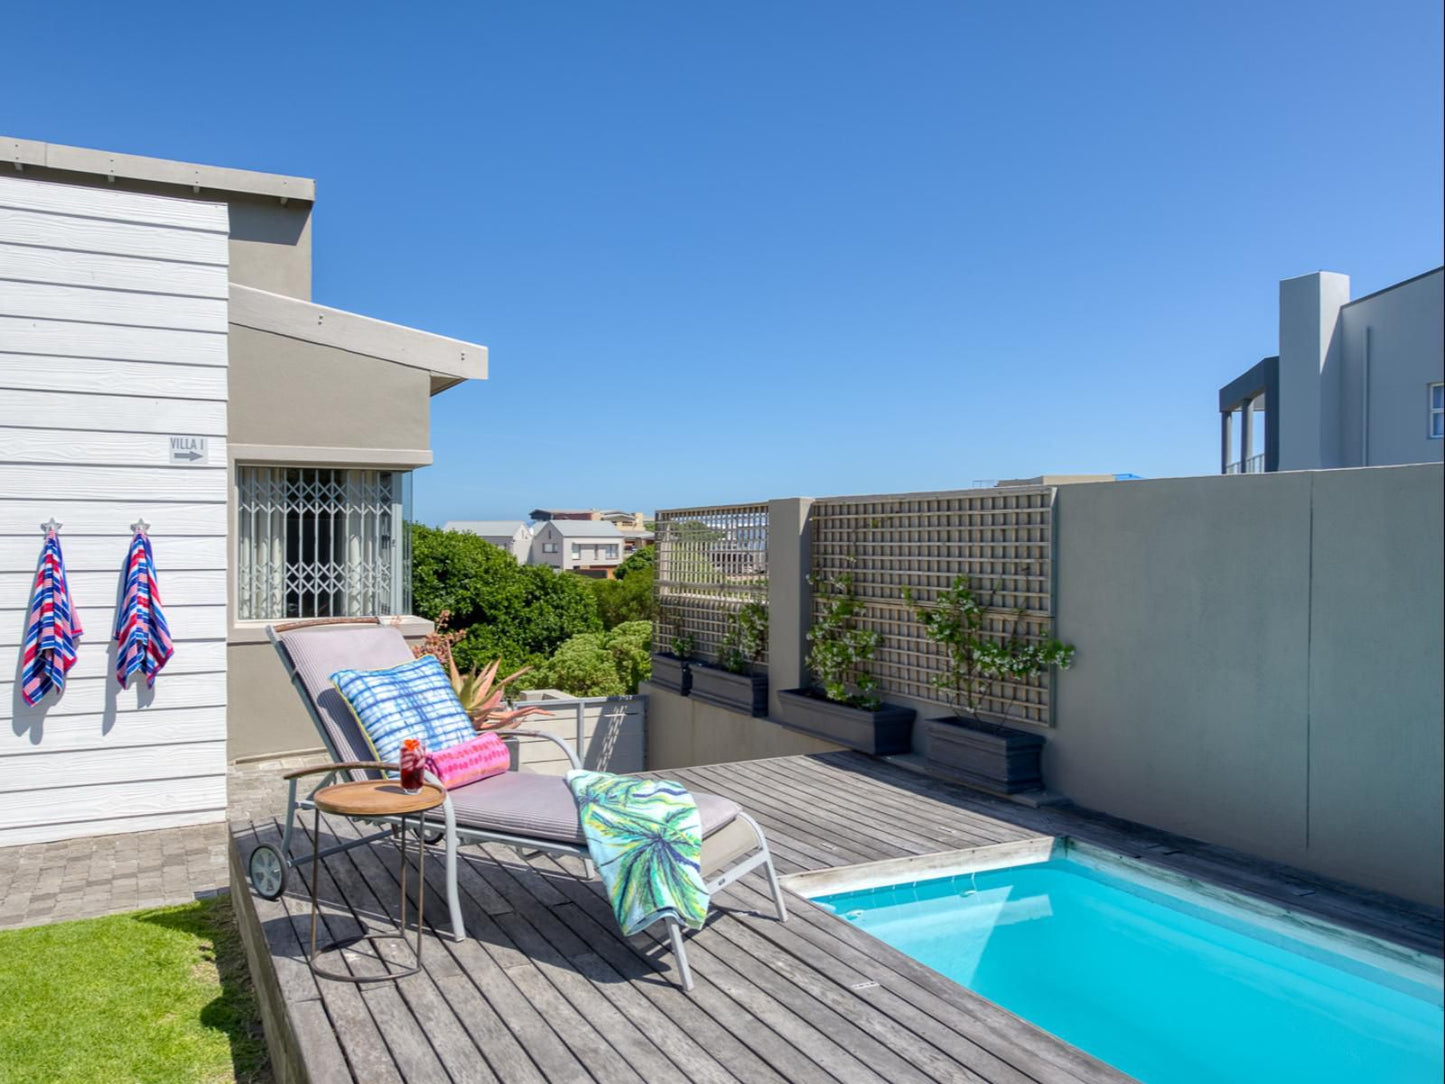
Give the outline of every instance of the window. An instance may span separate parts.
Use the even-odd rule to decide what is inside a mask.
[[[614,544],[605,546],[605,559],[614,560],[618,558],[618,546]]]
[[[411,558],[407,525],[410,513],[410,472],[278,466],[237,466],[237,616],[240,621],[406,614],[410,607]]]
[[[544,542],[542,549],[544,554],[554,554],[558,553],[560,548],[558,543],[554,542]]]
[[[580,544],[574,543],[571,546],[571,558],[575,560],[580,558],[581,552]]]
[[[1429,422],[1428,435],[1430,439],[1440,439],[1445,438],[1445,383],[1438,382],[1428,385],[1429,397]]]

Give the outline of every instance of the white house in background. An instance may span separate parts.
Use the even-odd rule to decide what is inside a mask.
[[[449,521],[444,524],[443,530],[471,533],[512,554],[519,563],[527,564],[531,553],[532,531],[526,522],[519,520],[502,520],[498,521]]]
[[[1280,282],[1278,356],[1267,357],[1219,391],[1222,474],[1440,462],[1445,451],[1445,268],[1438,268],[1351,301],[1349,276],[1320,271]]]
[[[623,558],[623,535],[614,524],[603,521],[569,520],[556,519],[535,523],[531,547],[531,563],[608,577]]]

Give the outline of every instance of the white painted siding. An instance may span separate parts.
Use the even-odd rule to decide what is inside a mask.
[[[0,846],[104,833],[136,831],[221,820],[225,811],[227,572],[226,462],[228,216],[222,205],[0,176],[0,647],[10,659],[0,674]],[[26,707],[15,682],[34,570],[42,541],[39,523],[58,519],[75,608],[86,630],[64,694]],[[149,521],[160,584],[177,651],[151,691],[116,684],[110,635],[131,522]],[[170,465],[167,436],[172,434],[207,436],[210,454],[204,464]]]

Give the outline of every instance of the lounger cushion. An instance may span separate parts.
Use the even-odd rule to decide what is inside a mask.
[[[446,749],[476,737],[475,728],[453,689],[449,678],[436,656],[426,655],[401,665],[379,670],[342,669],[332,674],[330,679],[352,710],[377,760],[398,763],[403,739],[420,737],[427,752]]]
[[[573,796],[563,777],[520,771],[496,776],[450,791],[458,827],[482,829],[528,837],[580,844],[585,843]],[[700,792],[693,792],[701,820],[704,837],[728,824],[740,811],[737,804],[728,799]],[[428,816],[441,817],[439,811]]]
[[[280,634],[280,638],[297,671],[299,679],[313,703],[330,747],[340,761],[369,761],[375,756],[343,697],[331,684],[329,675],[343,668],[378,669],[406,663],[413,659],[410,648],[398,630],[394,627],[341,625],[293,630]],[[378,771],[352,773],[353,778],[381,776]]]

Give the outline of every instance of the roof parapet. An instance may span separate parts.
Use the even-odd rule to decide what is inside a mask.
[[[314,179],[199,164],[0,136],[0,162],[7,162],[19,173],[30,167],[43,168],[102,177],[113,183],[116,178],[182,186],[196,193],[207,191],[276,197],[284,204],[291,200],[315,202],[315,183]]]

